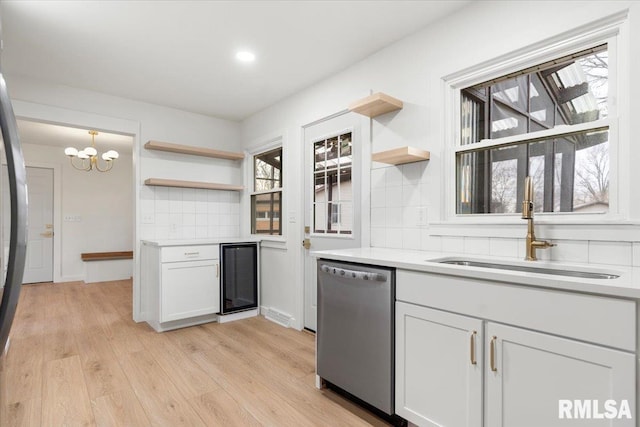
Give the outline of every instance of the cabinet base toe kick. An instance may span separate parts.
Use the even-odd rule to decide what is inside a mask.
[[[219,314],[210,314],[172,321],[165,322],[147,321],[147,322],[155,331],[159,332],[163,332],[172,330],[182,328],[208,323],[215,322],[219,322]]]

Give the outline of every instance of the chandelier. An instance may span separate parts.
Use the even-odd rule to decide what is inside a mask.
[[[110,150],[102,154],[101,158],[105,161],[105,165],[102,169],[98,162],[98,153],[95,147],[95,137],[99,133],[94,130],[89,130],[88,132],[91,136],[91,145],[80,151],[73,147],[68,147],[63,151],[70,159],[70,163],[74,168],[79,170],[90,171],[94,169],[100,172],[106,172],[112,169],[114,160],[120,156],[115,150]],[[75,158],[80,159],[81,164],[76,164]]]

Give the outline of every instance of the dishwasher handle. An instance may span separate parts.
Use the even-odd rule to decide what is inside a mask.
[[[332,275],[349,279],[371,281],[378,281],[383,282],[387,280],[387,277],[383,274],[373,272],[353,270],[349,269],[322,264],[320,268],[322,272]]]

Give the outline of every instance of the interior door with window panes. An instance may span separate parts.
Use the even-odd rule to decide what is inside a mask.
[[[359,247],[361,243],[360,216],[361,190],[360,177],[362,173],[360,156],[361,132],[363,116],[353,113],[346,113],[315,124],[304,129],[304,154],[305,158],[304,177],[305,187],[305,239],[310,245],[308,249],[304,249],[304,327],[316,331],[316,265],[315,258],[309,255],[310,251]]]

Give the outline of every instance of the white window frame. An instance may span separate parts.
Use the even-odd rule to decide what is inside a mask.
[[[627,58],[617,52],[627,52],[628,35],[627,22],[628,10],[618,13],[509,54],[447,76],[443,78],[444,85],[445,125],[444,131],[445,143],[445,157],[444,174],[445,192],[443,212],[444,223],[477,224],[521,224],[520,214],[456,214],[456,154],[488,147],[498,146],[531,139],[533,133],[490,140],[468,145],[460,145],[460,90],[558,58],[604,44],[608,44],[609,60],[609,74],[608,117],[599,121],[571,126],[576,130],[605,126],[609,126],[610,162],[610,182],[609,209],[607,213],[587,213],[557,212],[535,213],[539,222],[551,224],[572,223],[601,223],[622,222],[628,218],[629,197],[620,197],[621,194],[629,194],[623,186],[628,185],[619,178],[629,174],[629,163],[620,161],[629,150],[628,132],[620,132],[627,127],[628,98],[624,90],[618,91],[618,87],[628,87],[629,80]],[[567,132],[567,128],[557,127],[552,129],[535,132],[536,137],[553,137]]]
[[[286,202],[285,182],[284,184],[286,165],[286,156],[284,140],[284,134],[279,134],[256,146],[246,151],[246,180],[248,187],[247,209],[249,213],[248,220],[248,232],[252,237],[260,239],[263,242],[273,241],[277,244],[281,244],[286,242],[286,224],[283,219],[287,201]],[[281,235],[259,234],[255,234],[251,233],[252,226],[251,203],[251,196],[271,193],[274,192],[280,192],[281,202],[281,211],[279,216]],[[255,191],[255,167],[254,158],[264,153],[274,150],[279,148],[282,150],[281,158],[282,163],[281,180],[281,185],[277,190]]]

